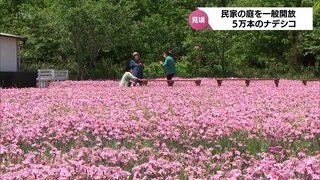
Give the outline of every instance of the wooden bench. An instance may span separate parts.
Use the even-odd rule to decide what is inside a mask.
[[[54,70],[54,79],[52,80],[56,81],[60,81],[67,80],[69,79],[68,73],[68,70]]]
[[[37,86],[37,87],[44,88],[42,87],[47,87],[49,85],[50,81],[53,81],[54,77],[54,70],[52,69],[38,69]]]
[[[319,81],[320,83],[320,79],[305,79],[303,80],[302,81],[303,85],[307,85],[308,80],[310,82],[315,81]]]
[[[68,75],[68,70],[63,70],[45,69],[38,69],[37,87],[43,88],[44,87],[48,87],[50,82],[55,81],[59,81],[68,80],[69,76]]]
[[[245,81],[246,87],[248,87],[249,86],[251,81],[274,81],[276,87],[280,86],[279,85],[279,83],[280,79],[265,79],[249,78],[239,78],[235,79],[223,78],[217,78],[216,80],[219,88],[222,84],[222,81]]]
[[[174,82],[194,82],[196,86],[200,86],[201,84],[201,79],[183,79],[169,80],[165,80],[149,79],[143,79],[142,84],[143,82],[143,85],[147,86],[147,85],[149,81],[154,82],[167,82],[168,84],[168,86],[173,86]]]

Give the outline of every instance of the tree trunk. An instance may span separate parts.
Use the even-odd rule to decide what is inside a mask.
[[[82,58],[78,57],[78,62],[77,60],[78,64],[78,78],[79,80],[83,80],[83,63],[81,62],[83,62]]]
[[[303,55],[301,51],[298,50],[300,50],[299,43],[299,39],[300,31],[290,31],[290,33],[292,37],[291,45],[291,49],[295,50],[294,53],[294,64],[292,64],[292,65],[294,69],[301,64],[301,60],[303,57]],[[301,7],[302,5],[302,0],[297,0],[296,3],[296,7]]]
[[[221,63],[222,69],[222,73],[225,74],[225,61],[224,63],[225,60],[225,56],[224,58],[225,54],[225,49],[222,49]]]

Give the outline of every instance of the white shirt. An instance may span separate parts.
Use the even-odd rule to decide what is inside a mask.
[[[119,84],[120,87],[128,87],[128,85],[131,79],[132,80],[138,79],[133,75],[131,75],[133,74],[129,72],[125,72],[121,79],[120,83]]]

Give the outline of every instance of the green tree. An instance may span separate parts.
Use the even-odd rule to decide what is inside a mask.
[[[70,39],[74,48],[78,65],[79,78],[83,79],[85,75],[89,75],[89,71],[93,70],[96,66],[97,58],[100,51],[108,51],[112,49],[117,42],[123,40],[121,37],[125,37],[127,32],[126,30],[130,25],[130,19],[135,13],[129,9],[131,9],[129,4],[125,3],[114,4],[104,1],[98,1],[94,2],[90,1],[80,1],[76,6],[68,7],[68,10],[65,14],[65,25],[68,31],[69,31]]]

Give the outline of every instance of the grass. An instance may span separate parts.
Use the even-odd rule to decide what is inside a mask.
[[[277,141],[261,137],[255,138],[248,138],[247,132],[240,132],[228,135],[209,141],[205,139],[200,139],[196,140],[190,144],[178,142],[173,140],[159,140],[165,143],[171,152],[174,151],[177,153],[185,153],[193,147],[197,147],[201,146],[205,148],[212,148],[212,155],[219,154],[232,149],[235,148],[242,153],[248,153],[255,156],[259,153],[264,152],[268,152],[271,147],[280,145],[286,150],[290,150],[290,153],[285,152],[286,158],[280,160],[282,161],[289,157],[296,156],[299,152],[304,151],[309,155],[313,155],[315,152],[320,150],[320,135],[315,136],[313,139],[305,140],[303,138],[297,139],[290,143],[280,140]],[[101,136],[102,143],[99,148],[109,148],[117,150],[124,148],[125,149],[134,149],[137,151],[145,147],[151,148],[153,151],[158,152],[159,148],[155,146],[155,139],[150,139],[146,140],[141,137],[137,137],[136,139],[128,140],[125,139],[121,141],[113,139],[111,141]],[[98,145],[94,135],[89,132],[85,132],[85,133],[89,140],[85,141],[77,141],[73,139],[66,141],[52,140],[50,143],[63,153],[67,153],[73,148],[78,149],[76,148],[86,147],[91,148]],[[18,143],[19,148],[25,153],[37,151],[39,147],[47,146],[40,141],[44,139],[38,139],[33,142],[38,146],[33,146],[29,143],[21,142]],[[139,157],[138,161],[132,162],[125,165],[126,170],[129,170],[137,164],[147,161],[144,157]],[[48,159],[52,158],[50,151],[51,147],[46,147],[45,155]],[[184,173],[180,172],[181,179],[184,179]],[[243,146],[239,146],[239,142],[243,144]],[[6,155],[2,153],[0,157]]]
[[[32,145],[25,143],[22,142],[18,143],[19,148],[25,153],[32,152],[32,151],[36,151],[39,149],[35,147],[32,146]]]
[[[129,115],[129,118],[130,120],[139,121],[139,117],[135,114],[133,113]]]
[[[247,148],[247,150],[251,153],[249,154],[258,155],[256,154],[260,152],[264,152],[268,151],[270,144],[270,142],[266,140],[252,139],[247,139],[245,140],[245,144]]]
[[[234,132],[234,133],[210,140],[210,142],[206,139],[198,139],[189,143],[185,142],[183,143],[168,139],[169,140],[153,139],[144,139],[141,137],[136,137],[136,139],[129,140],[123,139],[122,141],[113,139],[110,140],[100,136],[102,143],[99,148],[110,148],[115,150],[124,149],[133,149],[139,152],[139,150],[145,147],[151,148],[152,152],[159,153],[159,148],[155,146],[155,142],[159,140],[165,143],[171,152],[180,153],[185,153],[193,147],[197,148],[197,147],[201,146],[205,148],[212,148],[211,155],[220,154],[228,151],[230,152],[234,147],[243,154],[241,156],[245,158],[247,154],[256,156],[259,159],[258,153],[264,152],[268,152],[270,148],[275,146],[280,145],[285,149],[289,149],[290,153],[284,152],[284,157],[276,153],[273,154],[278,162],[283,162],[290,157],[298,156],[297,154],[307,148],[307,154],[312,156],[315,151],[320,151],[320,135],[315,136],[313,139],[305,140],[303,138],[297,139],[290,143],[282,140],[274,140],[261,137],[253,138],[248,138],[248,132]],[[62,143],[62,140],[54,140],[48,142],[63,153],[69,152],[71,148],[78,149],[76,148],[86,147],[91,148],[99,145],[95,137],[90,131],[87,130],[83,132],[89,140],[85,141],[78,141],[71,139]],[[123,163],[119,162],[111,165],[108,159],[102,159],[95,163],[97,165],[110,166],[117,166],[132,174],[128,179],[133,179],[132,169],[138,165],[148,162],[149,153],[138,153],[140,154],[137,160],[131,160],[127,163]],[[44,158],[50,160],[54,160],[55,156],[50,153],[51,148],[44,143],[43,144],[44,139],[35,139],[33,143],[37,144],[37,146],[33,146],[29,143],[21,142],[18,143],[19,148],[25,153],[37,151],[39,147],[43,149],[45,145]],[[5,159],[9,163],[19,162],[23,160],[23,157],[17,157],[11,154],[0,154],[0,162]],[[213,170],[210,166],[213,161],[209,161],[205,168],[207,169],[207,175],[213,174],[222,169],[221,162],[213,162],[217,164]],[[182,169],[179,173],[178,178],[187,180],[188,179],[186,171]],[[172,157],[170,155],[167,157],[169,161],[183,161],[183,159]],[[90,154],[86,153],[83,159],[87,162],[91,162]],[[243,146],[239,146],[239,142],[243,144]],[[231,160],[236,156],[234,153]]]
[[[143,108],[143,110],[144,118],[148,120],[149,119],[153,116],[152,115],[147,107]]]
[[[259,139],[255,138],[251,139],[247,138],[240,141],[244,144],[243,148],[238,146],[235,141],[231,140],[226,136],[223,137],[213,143],[209,143],[205,140],[198,140],[191,144],[191,147],[197,147],[201,146],[207,148],[213,148],[213,154],[221,153],[231,149],[232,148],[236,148],[240,151],[248,151],[251,155],[256,155],[261,152],[266,152],[270,149],[268,148],[279,145],[286,149],[289,148],[293,152],[298,152],[304,149],[307,149],[307,154],[311,154],[315,152],[320,150],[320,144],[319,135],[312,140],[308,140],[300,139],[294,141],[289,145],[282,141],[277,141],[277,142],[265,139]],[[123,147],[127,149],[132,149],[139,143],[143,149],[143,147],[155,148],[153,140],[144,140],[138,139],[130,141],[128,140],[123,140],[122,142],[115,140],[109,140],[103,139],[101,148],[107,147],[113,149],[119,149]],[[72,139],[64,143],[57,141],[53,142],[54,147],[63,152],[69,152],[71,148],[77,148],[77,145],[82,145],[79,147],[95,147],[98,143],[94,140],[84,141],[78,142]],[[184,152],[188,150],[189,145],[180,143],[173,140],[165,140],[163,141],[170,150],[174,150],[180,152]],[[30,144],[21,142],[18,144],[20,149],[25,153],[39,150]]]

